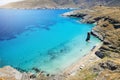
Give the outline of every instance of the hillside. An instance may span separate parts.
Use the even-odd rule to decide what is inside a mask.
[[[25,8],[29,9],[34,8],[34,9],[39,8],[87,8],[97,5],[101,5],[116,6],[120,6],[120,4],[119,0],[25,0],[23,1],[11,3],[0,7],[3,8]]]
[[[104,58],[100,58],[102,59],[95,62],[92,64],[87,65],[84,69],[78,71],[77,75],[71,76],[66,80],[120,80],[120,48],[120,8],[118,7],[110,7],[100,6],[96,6],[96,7],[89,9],[78,10],[71,12],[65,13],[64,16],[74,17],[81,18],[81,16],[83,20],[82,21],[86,23],[96,23],[96,25],[93,29],[91,33],[97,37],[102,40],[103,44],[97,52],[99,52],[99,54],[103,54],[104,56]],[[99,57],[98,54],[97,56]]]

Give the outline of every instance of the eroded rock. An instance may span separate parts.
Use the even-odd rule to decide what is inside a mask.
[[[4,66],[6,67],[0,68],[0,78],[3,78],[3,80],[21,80],[22,78],[22,74],[20,72],[13,68],[9,66]]]

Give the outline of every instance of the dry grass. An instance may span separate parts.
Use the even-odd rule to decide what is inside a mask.
[[[96,62],[92,64],[87,66],[87,67],[80,71],[78,71],[76,75],[71,76],[65,80],[104,80],[102,79],[109,80],[120,80],[120,75],[119,77],[120,73],[120,72],[117,72],[106,69],[98,73],[95,73],[93,70],[93,68],[97,65],[99,64],[97,63],[105,62],[109,60],[109,61],[113,61],[115,64],[120,65],[120,59],[115,58],[111,58],[105,57],[105,58]]]

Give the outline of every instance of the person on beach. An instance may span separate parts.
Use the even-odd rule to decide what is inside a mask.
[[[88,32],[87,35],[86,41],[89,42],[90,40],[90,32]]]

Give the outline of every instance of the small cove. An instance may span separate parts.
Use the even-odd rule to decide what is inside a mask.
[[[92,24],[78,23],[77,20],[78,19],[63,17],[60,15],[71,10],[59,10],[61,9],[52,10],[46,9],[48,10],[13,10],[1,9],[0,12],[0,39],[0,67],[2,67],[8,65],[22,69],[28,71],[33,71],[32,68],[37,68],[48,73],[54,74],[59,72],[69,66],[80,58],[87,54],[93,47],[95,45],[101,41],[93,36],[91,36],[91,42],[89,43],[85,41],[87,32],[92,30],[91,29],[95,26]]]

